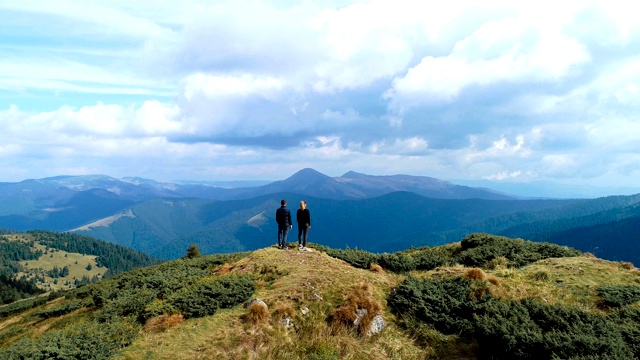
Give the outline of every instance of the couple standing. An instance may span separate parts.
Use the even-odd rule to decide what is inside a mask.
[[[276,210],[276,221],[278,225],[278,249],[286,249],[287,243],[287,236],[289,229],[292,229],[292,225],[291,214],[289,210],[286,206],[287,202],[283,199],[281,202],[281,207]],[[298,227],[298,248],[305,251],[308,249],[306,248],[308,232],[311,226],[310,213],[308,209],[306,209],[306,201],[300,201],[300,209],[297,210],[296,216]]]

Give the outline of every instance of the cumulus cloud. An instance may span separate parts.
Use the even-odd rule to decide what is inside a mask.
[[[375,174],[406,173],[446,178],[484,178],[497,181],[545,179],[565,179],[632,184],[637,171],[640,75],[637,65],[640,46],[640,26],[627,2],[574,1],[526,4],[499,0],[444,3],[384,0],[284,3],[253,0],[211,2],[198,0],[156,2],[115,0],[84,3],[65,1],[48,4],[29,0],[0,4],[1,30],[7,40],[0,44],[0,153],[0,165],[10,169],[13,179],[43,175],[92,172],[170,178],[278,178],[307,166],[336,175],[351,170]]]

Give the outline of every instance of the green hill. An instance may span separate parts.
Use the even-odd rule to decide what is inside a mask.
[[[5,231],[0,236],[0,304],[8,303],[40,293],[74,288],[80,285],[100,280],[139,267],[143,267],[158,263],[158,261],[142,253],[123,247],[81,235],[46,231],[31,231],[24,233]]]
[[[90,358],[95,359],[446,359],[638,359],[640,355],[640,272],[630,264],[606,261],[567,247],[476,233],[459,242],[435,247],[413,248],[402,252],[377,254],[364,251],[313,246],[310,251],[278,250],[272,246],[251,252],[212,255],[175,260],[123,273],[107,280],[0,307],[0,359]]]

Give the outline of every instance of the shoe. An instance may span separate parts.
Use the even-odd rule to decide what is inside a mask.
[[[302,247],[302,249],[303,251],[307,251],[307,248],[306,247]]]

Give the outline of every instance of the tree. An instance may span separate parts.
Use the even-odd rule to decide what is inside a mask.
[[[201,255],[198,245],[194,244],[190,245],[185,256],[185,259],[192,259],[198,257],[202,256]]]

